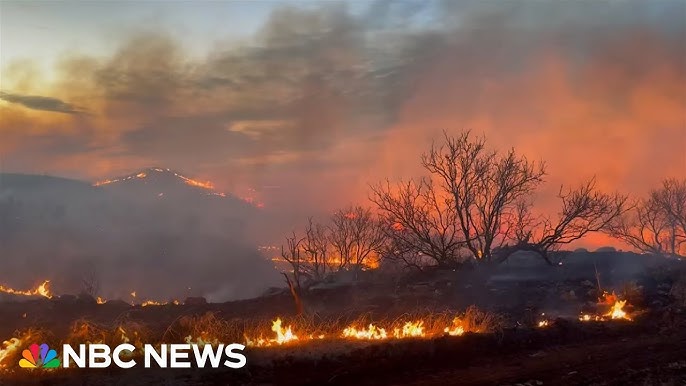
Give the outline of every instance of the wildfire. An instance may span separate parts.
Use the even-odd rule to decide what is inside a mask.
[[[276,345],[280,345],[288,343],[299,340],[298,336],[293,333],[291,326],[282,327],[282,323],[281,319],[277,317],[276,321],[273,321],[271,329],[276,335],[276,337],[271,339],[267,339],[262,337],[252,340],[246,336],[246,343],[248,346],[265,347]]]
[[[413,322],[407,322],[401,327],[394,328],[392,334],[387,333],[386,329],[370,323],[366,329],[359,329],[353,325],[345,328],[342,333],[342,338],[347,338],[363,340],[380,340],[392,338],[399,339],[415,337],[426,337],[427,335],[424,325],[424,321],[421,320]]]
[[[545,313],[541,313],[541,315],[540,316],[544,319],[539,320],[537,324],[537,327],[542,328],[549,326],[550,322],[546,319],[545,318]]]
[[[377,327],[370,323],[367,329],[357,329],[356,327],[352,326],[345,328],[342,335],[345,338],[363,339],[372,340],[376,340],[387,339],[388,337],[385,329]]]
[[[0,344],[0,369],[7,369],[16,366],[17,362],[16,355],[21,352],[21,349],[30,342],[36,341],[34,340],[40,337],[40,332],[36,330],[27,330],[17,336],[19,337],[13,337],[8,340],[4,341]]]
[[[453,319],[452,325],[451,327],[447,327],[444,329],[444,333],[446,333],[451,336],[460,336],[464,334],[465,330],[464,325],[461,319],[457,317]]]
[[[12,356],[14,352],[18,351],[23,345],[22,339],[16,338],[11,338],[10,340],[4,341],[0,347],[0,368],[6,368],[7,366],[6,361]]]
[[[199,337],[194,340],[193,339],[192,335],[188,335],[185,339],[186,344],[191,344],[204,345],[208,344],[213,346],[217,346],[219,344],[219,340],[216,338],[212,339],[214,338],[202,337],[204,336]]]
[[[172,173],[176,177],[180,179],[185,183],[190,186],[199,187],[205,189],[210,190],[214,189],[214,185],[208,181],[201,181],[192,179],[167,169],[153,168],[153,171],[162,173],[167,172]],[[136,179],[142,179],[147,178],[148,174],[144,172],[139,172],[137,174],[119,178],[100,181],[94,183],[93,186],[99,186]]]
[[[603,316],[608,316],[612,319],[622,319],[631,320],[623,309],[626,303],[625,299],[624,301],[616,301],[612,306],[611,311],[606,314]]]
[[[160,302],[152,300],[147,300],[142,303],[141,304],[142,307],[151,306],[162,306],[171,304],[175,305],[179,305],[181,303],[177,300],[174,300],[170,302]]]
[[[603,298],[600,299],[599,304],[611,307],[608,312],[602,315],[598,315],[582,314],[579,318],[580,321],[604,321],[608,319],[613,320],[621,319],[622,320],[632,320],[629,316],[623,309],[626,306],[627,300],[619,300],[617,296],[613,293],[612,294],[604,293]]]
[[[50,280],[45,280],[37,287],[35,289],[22,291],[23,290],[17,290],[6,286],[0,285],[0,292],[11,294],[26,296],[42,296],[48,298],[52,298],[52,294],[49,288]]]
[[[424,321],[417,321],[415,322],[408,322],[404,324],[402,328],[398,328],[394,329],[394,337],[399,339],[409,337],[425,337],[426,335],[424,329]]]
[[[215,186],[212,182],[193,179],[171,170],[171,169],[152,168],[148,171],[160,173],[168,173],[179,179],[186,185],[203,189],[207,191],[207,195],[222,197],[227,197],[227,194],[223,192],[214,191]],[[98,181],[92,184],[94,186],[101,186],[138,179],[144,179],[150,176],[149,173],[143,172],[136,173],[123,177]],[[251,194],[245,197],[237,196],[236,197],[257,208],[264,208],[264,203],[259,201],[251,195],[256,191],[250,188]],[[164,196],[164,193],[159,193],[158,197]]]

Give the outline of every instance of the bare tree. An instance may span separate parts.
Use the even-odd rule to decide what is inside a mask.
[[[680,257],[686,257],[686,180],[668,179],[663,182],[662,187],[652,191],[647,199],[638,200],[630,211],[626,213],[611,224],[608,230],[610,235],[623,241],[640,251],[655,254],[668,254]]]
[[[422,155],[422,164],[430,173],[441,181],[441,187],[452,196],[459,227],[463,234],[466,246],[475,260],[487,262],[493,261],[493,249],[503,245],[508,238],[508,232],[506,218],[520,199],[530,194],[542,182],[546,166],[542,163],[535,163],[517,155],[512,149],[505,156],[485,148],[485,138],[472,138],[469,131],[452,138],[444,132],[444,144],[437,147],[433,144],[429,153]]]
[[[97,297],[100,290],[100,283],[99,276],[95,268],[91,267],[83,276],[82,281],[82,292],[94,298]]]
[[[537,220],[530,212],[530,205],[519,203],[516,209],[512,229],[517,244],[507,245],[498,249],[497,254],[500,261],[505,259],[512,253],[518,250],[527,250],[539,253],[548,263],[553,264],[548,255],[550,251],[556,250],[561,246],[580,239],[590,232],[596,232],[608,230],[611,223],[627,210],[627,197],[618,193],[609,194],[597,191],[595,178],[592,178],[575,189],[565,189],[561,186],[558,197],[561,199],[562,207],[555,221],[548,217],[541,217]]]
[[[445,193],[442,198],[437,194],[433,182],[429,179],[422,179],[418,181],[399,182],[396,186],[392,187],[388,181],[384,184],[379,184],[371,187],[372,193],[370,200],[377,206],[381,213],[381,220],[385,234],[390,241],[385,252],[386,257],[401,260],[405,266],[420,269],[426,264],[426,256],[438,266],[451,266],[460,259],[460,250],[464,245],[464,239],[462,233],[458,227],[458,221],[452,196]]]
[[[663,185],[660,189],[654,190],[651,194],[651,200],[654,201],[666,217],[669,229],[669,250],[671,254],[682,256],[686,255],[686,251],[683,251],[682,245],[686,244],[686,179],[678,180],[674,178],[663,180]]]
[[[311,272],[314,279],[319,280],[325,276],[330,263],[328,257],[329,249],[328,238],[328,229],[320,223],[314,223],[310,216],[305,232],[305,236],[302,243],[302,250],[306,255],[306,259],[311,268]]]
[[[370,209],[357,206],[336,211],[331,219],[331,224],[329,228],[329,240],[334,253],[340,258],[337,269],[350,268],[355,270],[356,274],[366,265],[370,264],[372,259],[377,255],[383,246],[385,240],[385,236],[379,222],[374,217]]]
[[[303,275],[306,274],[307,268],[307,261],[301,255],[301,245],[303,241],[303,238],[299,238],[294,231],[291,236],[286,236],[286,247],[281,246],[281,257],[290,264],[292,268],[292,272],[293,280],[299,290],[301,287],[301,280]]]

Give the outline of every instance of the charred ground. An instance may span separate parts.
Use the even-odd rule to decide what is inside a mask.
[[[47,340],[60,341],[72,334],[76,323],[87,321],[93,328],[111,329],[122,326],[155,341],[178,342],[203,320],[225,325],[224,340],[239,341],[255,325],[263,325],[266,331],[276,315],[295,327],[325,325],[334,330],[362,318],[377,322],[441,314],[456,314],[471,305],[500,317],[503,324],[489,333],[372,342],[337,339],[304,342],[264,348],[247,347],[248,366],[240,370],[149,370],[63,371],[41,373],[29,382],[21,372],[7,372],[7,384],[46,382],[50,384],[108,384],[118,379],[127,384],[162,382],[170,384],[409,384],[418,385],[475,384],[680,384],[686,381],[684,290],[686,282],[683,261],[638,254],[606,251],[594,253],[567,253],[560,266],[552,267],[530,255],[515,256],[508,264],[495,268],[470,271],[432,271],[407,275],[394,281],[373,271],[356,284],[330,283],[315,287],[301,294],[307,315],[297,316],[290,293],[279,291],[254,299],[209,305],[190,299],[186,304],[142,307],[114,301],[99,305],[87,297],[66,297],[18,302],[3,302],[0,306],[0,333],[4,337],[29,328],[41,330]],[[627,301],[626,310],[633,320],[613,320],[601,322],[580,322],[577,318],[582,312],[596,312],[600,291],[611,291]],[[539,328],[537,323],[545,318],[549,323],[548,327]]]

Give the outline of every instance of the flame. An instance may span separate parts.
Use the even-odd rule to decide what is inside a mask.
[[[374,340],[387,339],[388,336],[385,329],[377,327],[370,323],[367,329],[357,329],[356,327],[352,326],[345,328],[342,335],[344,338],[365,339],[370,340]]]
[[[11,356],[23,346],[23,341],[19,338],[12,338],[7,341],[4,341],[0,347],[0,368],[7,368],[8,364],[6,363]]]
[[[42,296],[48,298],[52,298],[52,294],[49,288],[50,280],[44,280],[39,286],[34,289],[30,290],[23,291],[0,285],[0,292],[11,294],[27,296]]]
[[[608,319],[613,320],[621,319],[630,321],[632,320],[629,316],[623,309],[626,306],[627,300],[620,300],[614,292],[610,294],[605,292],[599,302],[600,305],[609,306],[610,308],[608,312],[602,315],[598,315],[582,314],[579,318],[580,321],[604,321]]]
[[[293,340],[297,340],[299,338],[293,334],[290,326],[287,326],[285,329],[281,327],[282,322],[280,318],[277,318],[277,320],[273,322],[272,329],[277,335],[276,340],[277,344],[282,344]]]
[[[452,325],[451,327],[447,327],[444,329],[444,333],[446,333],[451,336],[459,336],[463,335],[465,331],[464,324],[460,318],[456,317],[453,320]]]
[[[254,340],[251,339],[246,336],[246,345],[250,346],[261,347],[266,347],[274,345],[280,345],[300,340],[293,332],[291,326],[282,327],[282,321],[278,316],[277,319],[273,321],[271,329],[276,335],[276,337],[271,339],[260,337]]]
[[[417,321],[415,322],[409,322],[405,323],[401,329],[398,328],[394,329],[394,337],[399,339],[409,337],[425,337],[426,335],[424,331],[424,321]]]
[[[622,301],[616,301],[612,306],[611,310],[606,314],[603,316],[608,316],[612,319],[620,319],[631,320],[623,309],[626,303],[626,300]]]
[[[538,322],[537,326],[540,328],[547,327],[549,325],[549,321],[547,320],[542,320]]]
[[[420,320],[413,322],[407,322],[401,327],[397,327],[393,329],[393,335],[389,334],[386,329],[377,326],[373,324],[369,324],[366,329],[359,329],[353,325],[345,328],[342,333],[342,338],[348,338],[364,340],[380,340],[392,338],[399,339],[414,337],[426,337],[427,335],[424,326],[424,321]]]
[[[97,302],[97,304],[105,304],[106,302],[106,300],[102,298],[99,295],[96,300]]]
[[[150,306],[162,306],[171,304],[175,305],[179,305],[181,301],[175,300],[170,301],[172,302],[166,301],[168,302],[160,302],[152,300],[147,300],[141,303],[142,308],[143,307]]]
[[[216,338],[212,338],[204,337],[202,336],[206,333],[202,333],[200,337],[199,337],[194,340],[193,339],[192,335],[187,335],[189,336],[185,337],[185,342],[188,344],[196,344],[200,346],[203,346],[208,344],[213,346],[217,346],[219,344],[219,340]]]

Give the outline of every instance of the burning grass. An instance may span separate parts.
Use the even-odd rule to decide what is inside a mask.
[[[603,314],[591,314],[585,313],[579,316],[579,320],[583,322],[593,321],[624,320],[631,321],[632,319],[624,309],[627,304],[627,300],[620,300],[614,292],[610,293],[605,292],[601,298],[599,299],[598,306],[607,309],[607,312]]]
[[[35,289],[25,290],[19,290],[6,286],[0,285],[0,293],[5,293],[13,295],[28,296],[42,296],[48,298],[52,298],[52,294],[49,287],[50,280],[45,280],[39,285]]]
[[[40,329],[29,329],[15,332],[15,336],[3,342],[0,346],[0,371],[12,371],[20,359],[22,351],[30,344],[38,341],[43,342],[52,341],[51,336],[47,331]]]
[[[147,343],[155,345],[172,343],[207,344],[215,345],[230,342],[241,342],[250,347],[259,348],[300,345],[313,341],[372,341],[410,339],[426,339],[449,335],[458,336],[468,332],[475,333],[492,333],[502,330],[502,320],[498,315],[480,310],[472,306],[463,313],[457,315],[452,312],[431,313],[418,311],[401,315],[393,319],[372,319],[369,314],[358,315],[354,320],[344,316],[324,317],[316,314],[285,319],[278,317],[272,320],[223,319],[216,313],[210,312],[200,315],[186,315],[178,318],[161,334],[155,334],[144,324],[130,320],[124,315],[110,324],[101,324],[84,318],[74,321],[63,339],[58,342],[50,338],[43,330],[30,330],[16,333],[14,337],[4,342],[0,354],[0,368],[7,368],[19,358],[17,351],[31,343],[48,341],[52,343],[67,343],[73,345],[99,343],[115,346],[125,342],[141,348]]]

